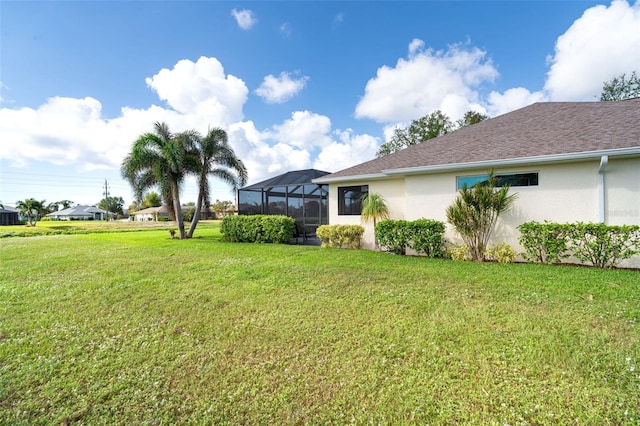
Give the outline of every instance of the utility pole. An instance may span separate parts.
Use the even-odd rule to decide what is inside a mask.
[[[108,183],[106,179],[105,178],[104,188],[104,192],[105,208],[106,212],[107,210],[106,221],[110,220],[109,219],[109,199],[108,201],[109,196]]]

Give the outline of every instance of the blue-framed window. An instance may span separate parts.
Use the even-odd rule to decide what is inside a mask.
[[[524,186],[538,186],[538,172],[531,172],[529,173],[498,174],[494,176],[497,182],[497,186],[523,187]],[[457,189],[460,190],[465,184],[469,188],[477,184],[486,184],[488,180],[488,175],[476,175],[474,176],[461,176],[457,177]]]

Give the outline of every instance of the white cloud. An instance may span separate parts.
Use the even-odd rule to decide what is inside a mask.
[[[257,19],[254,14],[253,11],[245,9],[241,10],[236,10],[235,8],[231,11],[231,15],[235,18],[238,25],[241,29],[246,30],[250,29],[257,23]]]
[[[187,59],[181,60],[171,69],[162,69],[154,76],[146,79],[147,85],[155,91],[161,99],[166,101],[170,107],[182,114],[195,114],[206,117],[220,127],[242,119],[243,115],[242,109],[248,95],[248,89],[242,80],[232,75],[225,75],[222,64],[215,58],[201,57],[195,63]]]
[[[640,0],[631,5],[625,1],[615,0],[608,6],[600,5],[587,9],[556,42],[555,53],[550,60],[551,65],[545,86],[551,100],[563,101],[592,100],[599,98],[603,83],[618,75],[636,70],[640,72]]]
[[[506,90],[504,93],[493,92],[489,95],[487,111],[490,116],[493,117],[524,107],[537,102],[543,102],[548,100],[543,92],[531,92],[527,89],[520,87]]]
[[[328,117],[307,111],[297,111],[292,114],[291,119],[285,120],[282,124],[273,126],[273,130],[267,134],[279,143],[283,143],[288,145],[311,150],[318,147],[324,147],[331,143],[331,139],[329,136],[331,129],[331,122]]]
[[[477,104],[479,96],[478,89],[482,84],[493,81],[498,74],[490,59],[486,58],[486,51],[466,45],[454,45],[449,47],[447,51],[424,50],[424,43],[418,39],[413,39],[409,46],[409,59],[399,59],[395,67],[384,66],[378,69],[376,77],[368,81],[364,95],[356,107],[355,116],[359,118],[370,118],[383,123],[412,120],[423,116],[437,109],[441,110],[453,119],[461,117],[471,104]]]
[[[308,77],[304,76],[297,78],[291,78],[290,74],[286,72],[282,72],[278,78],[272,75],[265,76],[259,88],[255,90],[255,93],[268,103],[277,104],[284,103],[296,95],[305,87]]]
[[[335,172],[375,158],[375,154],[378,148],[379,143],[379,139],[366,134],[360,135],[354,135],[352,129],[344,131],[336,131],[334,134],[338,137],[339,141],[334,141],[329,145],[323,148],[314,162],[313,167],[319,170],[331,172]]]
[[[281,23],[280,30],[287,39],[291,34],[292,30],[292,29],[291,25],[287,22],[286,22],[282,24]]]

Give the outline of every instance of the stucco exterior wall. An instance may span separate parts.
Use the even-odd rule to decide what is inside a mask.
[[[345,224],[362,225],[365,230],[363,248],[370,249],[374,249],[374,230],[373,223],[363,223],[360,215],[338,215],[338,187],[345,186],[369,185],[369,193],[378,193],[384,197],[390,210],[390,217],[394,219],[402,219],[405,215],[405,203],[406,195],[404,187],[404,179],[398,179],[372,181],[355,181],[343,184],[330,185],[328,197],[329,209],[329,224]]]
[[[515,168],[495,169],[495,174],[538,172],[538,186],[512,187],[510,192],[518,195],[512,209],[501,217],[492,238],[491,243],[506,241],[518,252],[524,251],[518,242],[519,234],[517,226],[527,221],[535,220],[541,222],[547,220],[560,223],[571,222],[599,222],[601,203],[599,195],[598,180],[599,161],[589,161],[548,165],[538,165]],[[456,177],[487,174],[486,168],[456,172],[413,175],[389,180],[361,181],[330,185],[329,194],[330,224],[361,224],[360,216],[337,216],[337,186],[369,185],[369,191],[381,194],[387,201],[393,219],[413,220],[423,218],[440,220],[446,223],[446,209],[457,196]],[[604,201],[605,223],[613,225],[640,225],[640,158],[630,159],[610,159],[604,170]],[[365,248],[373,248],[374,237],[372,224],[366,224],[365,229]],[[446,240],[456,243],[462,242],[451,226],[447,224]],[[627,267],[640,267],[640,255],[620,265]]]
[[[640,160],[636,159],[623,159],[619,160],[610,160],[608,165],[605,169],[604,184],[606,189],[605,204],[605,223],[613,225],[640,225]]]

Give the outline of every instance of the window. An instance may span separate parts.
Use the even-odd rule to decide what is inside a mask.
[[[361,203],[364,196],[368,194],[368,185],[364,185],[360,186],[338,187],[338,215],[361,215]]]
[[[497,186],[503,186],[508,185],[512,187],[533,186],[538,186],[538,175],[537,171],[532,173],[496,174]],[[465,183],[467,187],[471,187],[477,184],[486,184],[489,175],[478,175],[476,176],[463,176],[457,177],[457,190],[463,189],[462,188]]]

